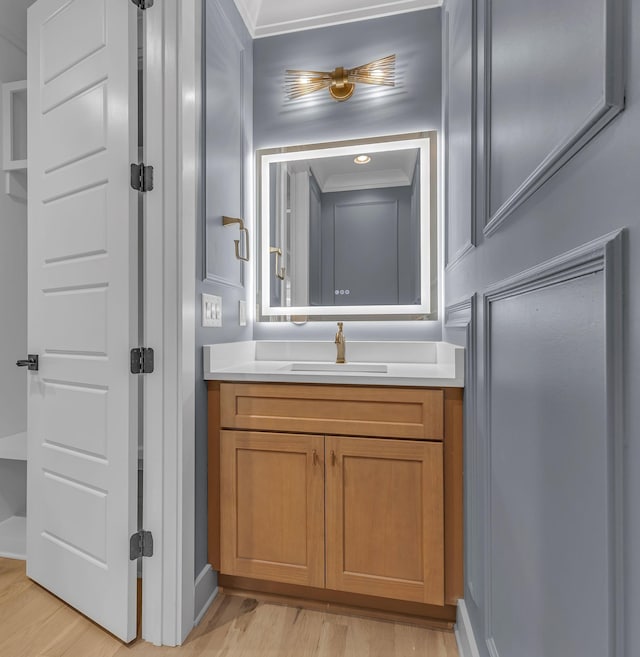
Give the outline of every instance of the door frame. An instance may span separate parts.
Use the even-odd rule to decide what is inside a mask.
[[[195,285],[196,227],[199,208],[201,95],[201,0],[184,0],[178,3],[167,0],[156,0],[153,6],[144,12],[143,35],[145,62],[145,162],[154,166],[155,188],[145,196],[144,261],[144,343],[156,351],[155,373],[146,377],[143,405],[144,432],[143,525],[155,536],[155,557],[143,559],[143,639],[157,645],[181,645],[194,626],[195,470],[195,333],[196,311]]]

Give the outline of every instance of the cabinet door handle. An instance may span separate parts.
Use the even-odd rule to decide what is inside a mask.
[[[331,450],[331,462],[334,467],[336,463],[336,455],[334,450]]]
[[[312,461],[314,466],[318,464],[318,457],[317,450],[314,449],[312,453]]]

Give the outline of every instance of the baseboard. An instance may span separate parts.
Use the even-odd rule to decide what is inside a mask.
[[[457,615],[457,621],[455,629],[455,634],[460,657],[481,657],[468,613],[464,599],[458,600]]]
[[[220,574],[218,580],[219,587],[226,594],[235,594],[286,605],[346,615],[353,615],[411,624],[436,629],[452,631],[456,620],[456,607],[452,605],[430,605],[423,603],[396,600],[323,588],[312,587]]]
[[[194,625],[198,625],[214,600],[218,593],[217,578],[217,574],[208,563],[202,570],[195,581],[194,606],[195,616]]]

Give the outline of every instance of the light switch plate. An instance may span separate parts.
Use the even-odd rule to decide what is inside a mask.
[[[239,311],[238,316],[239,326],[247,326],[246,307],[246,300],[239,300]]]
[[[222,298],[219,296],[202,293],[202,327],[222,327]]]

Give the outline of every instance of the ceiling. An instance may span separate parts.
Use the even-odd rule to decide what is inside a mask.
[[[234,0],[237,7],[252,37],[257,38],[318,27],[413,11],[442,5],[442,0],[305,0],[296,2],[291,0]]]
[[[359,165],[354,163],[354,155],[321,157],[316,159],[302,160],[288,163],[289,169],[293,171],[300,171],[311,170],[322,192],[335,192],[408,186],[412,184],[418,155],[418,148],[393,151],[378,152],[370,154],[371,160],[368,164]],[[366,146],[362,146],[362,154],[367,154]]]
[[[36,0],[0,0],[0,35],[6,39],[20,50],[26,53],[27,30],[27,8]]]

